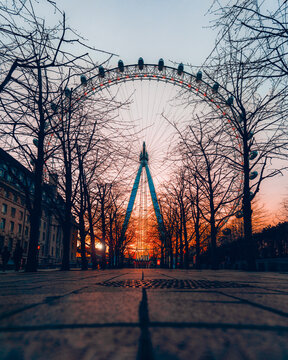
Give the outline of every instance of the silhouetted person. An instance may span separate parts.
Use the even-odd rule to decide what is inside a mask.
[[[15,248],[13,255],[13,259],[15,267],[15,271],[19,271],[21,263],[22,256],[23,252],[23,250],[21,246],[19,241],[18,241]]]
[[[2,260],[2,266],[3,272],[5,272],[8,262],[10,258],[10,253],[7,246],[4,246],[4,247],[1,254]]]

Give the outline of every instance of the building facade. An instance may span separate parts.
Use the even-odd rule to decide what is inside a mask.
[[[29,186],[31,191],[33,191],[33,174],[15,159],[2,149],[0,147],[0,253],[5,245],[7,246],[12,256],[14,250],[17,242],[19,241],[23,249],[23,262],[26,262],[28,252],[30,229],[30,215],[28,210],[24,188],[21,184],[25,182]],[[57,182],[54,177],[50,177],[49,182],[43,184],[42,214],[39,232],[38,251],[38,261],[40,266],[53,266],[61,264],[63,247],[62,245],[63,231],[59,221],[51,207],[51,196],[58,199],[59,207],[63,206],[63,200],[57,192]],[[78,233],[76,222],[71,227],[70,259],[71,263],[76,262],[77,241]]]

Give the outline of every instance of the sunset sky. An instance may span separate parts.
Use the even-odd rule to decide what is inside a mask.
[[[207,14],[211,1],[206,0],[202,1],[180,0],[176,1],[172,0],[147,0],[143,1],[127,0],[122,1],[116,0],[85,0],[85,7],[81,2],[74,0],[58,0],[57,5],[66,11],[67,23],[85,38],[95,47],[119,55],[111,60],[110,66],[115,66],[120,58],[127,64],[136,63],[141,55],[146,63],[157,63],[160,57],[165,60],[165,64],[170,65],[181,62],[195,66],[201,66],[212,50],[217,32],[210,28],[212,17]],[[271,214],[276,213],[284,196],[288,194],[287,172],[285,175],[270,179],[263,183],[259,198]],[[99,60],[104,60],[105,56],[99,56]],[[153,173],[153,164],[150,165]]]

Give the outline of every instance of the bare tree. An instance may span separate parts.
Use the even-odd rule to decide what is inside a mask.
[[[31,218],[31,227],[26,271],[37,271],[37,255],[38,233],[41,216],[42,187],[45,163],[49,160],[55,150],[52,146],[48,147],[49,140],[56,130],[55,125],[59,119],[57,107],[63,100],[63,85],[66,80],[74,76],[82,74],[95,67],[94,63],[87,54],[87,48],[82,47],[86,53],[82,55],[73,55],[73,43],[80,45],[79,39],[70,32],[66,25],[65,14],[60,12],[54,4],[53,9],[56,13],[57,24],[50,26],[45,20],[37,15],[37,2],[20,0],[14,2],[10,9],[2,3],[0,9],[2,18],[6,20],[1,28],[3,39],[0,45],[2,66],[1,68],[3,81],[1,85],[1,144],[4,149],[10,151],[30,167],[34,173],[33,186],[26,194]],[[54,2],[46,1],[53,4]]]
[[[248,2],[238,1],[236,8],[232,5],[220,9],[222,16],[217,24],[220,26],[220,39],[214,51],[208,60],[210,68],[206,73],[209,78],[217,81],[220,85],[220,91],[227,93],[226,107],[222,104],[226,118],[235,133],[236,142],[239,146],[239,158],[234,160],[228,156],[230,162],[239,173],[243,173],[243,195],[242,208],[244,219],[244,245],[248,269],[252,270],[256,268],[256,245],[252,235],[252,213],[251,202],[259,190],[263,180],[283,173],[285,165],[278,163],[276,159],[284,159],[287,154],[287,132],[285,124],[286,120],[287,108],[285,97],[287,92],[286,84],[276,77],[272,82],[263,75],[263,67],[256,67],[258,51],[265,49],[269,52],[266,40],[262,38],[261,49],[255,45],[254,40],[250,41],[239,27],[242,22],[240,5]],[[235,147],[230,146],[231,153],[235,152]],[[257,15],[253,20],[258,22]],[[266,75],[271,70],[266,69]],[[227,149],[227,143],[222,147]],[[229,8],[232,14],[230,18]]]
[[[252,51],[249,63],[251,72],[248,76],[265,78],[269,81],[279,79],[283,82],[283,86],[286,87],[286,77],[288,74],[288,65],[287,60],[288,48],[287,44],[288,34],[288,26],[287,22],[288,8],[287,2],[277,0],[272,2],[265,0],[260,2],[253,0],[238,0],[232,3],[220,1],[214,1],[213,5],[210,10],[216,17],[214,26],[219,30],[218,41],[219,44],[227,39],[227,35],[233,31],[232,43],[238,48],[248,48]]]
[[[194,218],[196,222],[197,240],[197,255],[199,261],[200,243],[200,236],[199,229],[200,215],[209,224],[210,230],[210,244],[211,264],[213,268],[218,268],[217,253],[217,235],[220,229],[235,211],[233,206],[239,195],[235,188],[237,174],[231,171],[230,163],[227,160],[227,151],[224,150],[221,144],[227,142],[227,135],[223,129],[221,123],[216,126],[211,117],[196,115],[193,125],[189,125],[185,131],[180,132],[175,123],[174,125],[181,137],[180,149],[183,161],[186,168],[186,182],[192,184],[196,185],[196,206],[194,210]]]

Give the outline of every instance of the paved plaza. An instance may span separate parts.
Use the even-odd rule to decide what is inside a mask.
[[[50,360],[90,360],[94,359],[105,360],[155,359],[159,360],[186,359],[190,360],[247,359],[271,360],[276,359],[288,359],[288,273],[249,273],[232,271],[139,269],[121,269],[123,270],[87,271],[74,270],[69,272],[51,271],[40,271],[36,273],[14,273],[0,274],[1,298],[0,317],[0,360]]]

